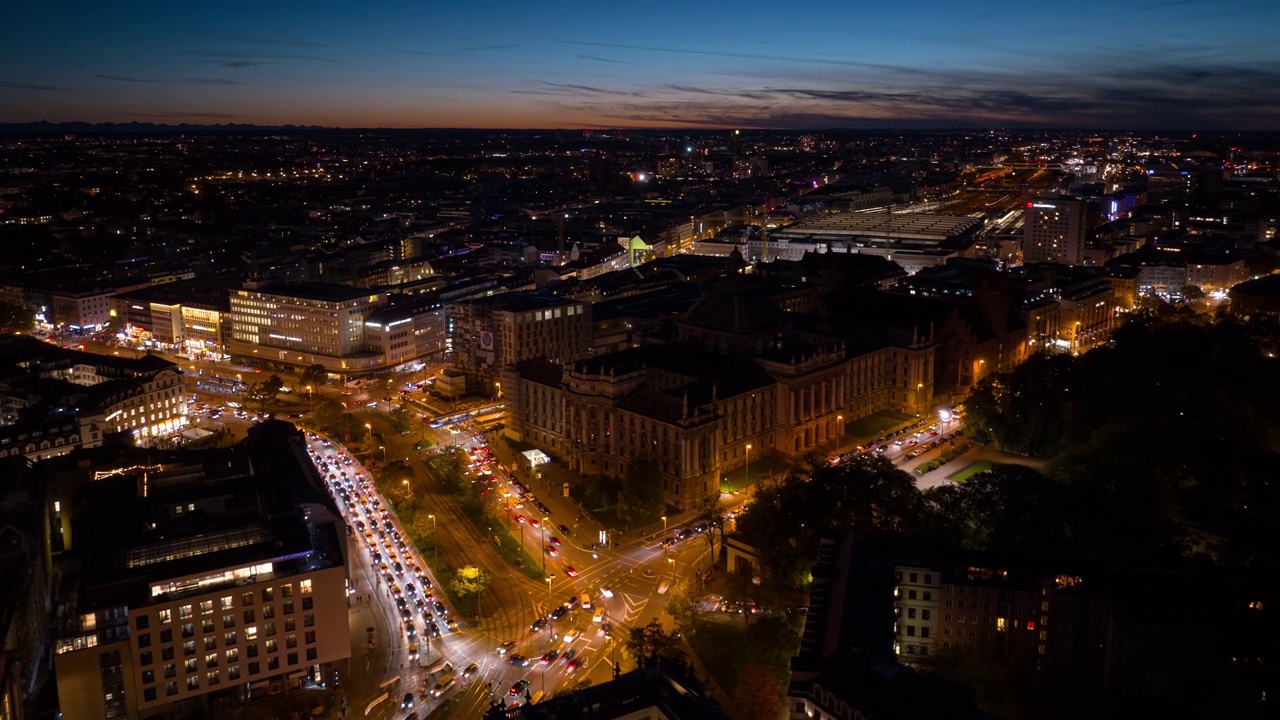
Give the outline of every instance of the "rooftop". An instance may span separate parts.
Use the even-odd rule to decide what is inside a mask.
[[[933,244],[974,231],[984,225],[982,220],[965,216],[916,214],[868,213],[838,213],[823,216],[792,227],[779,230],[770,235],[770,240],[841,239],[856,237],[868,237]]]
[[[239,292],[256,292],[283,297],[313,300],[327,302],[341,302],[379,294],[366,288],[355,287],[334,283],[281,283],[267,285],[260,287],[244,287]]]
[[[272,563],[275,575],[287,575],[341,564],[340,534],[327,518],[339,516],[308,458],[299,431],[287,422],[273,421],[250,428],[250,437],[232,449],[178,454],[178,463],[134,466],[97,479],[74,500],[72,516],[79,538],[112,538],[112,544],[85,544],[74,550],[83,558],[79,603],[83,611],[114,604],[141,605],[153,600],[151,586],[176,579],[238,567]],[[187,591],[175,588],[166,597],[180,596]]]

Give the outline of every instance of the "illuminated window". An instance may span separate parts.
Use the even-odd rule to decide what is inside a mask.
[[[256,626],[250,626],[245,629],[246,638],[251,641],[257,639],[258,630]]]
[[[312,591],[312,580],[308,579],[304,579],[299,582],[299,589],[302,594],[310,594]]]
[[[171,622],[172,618],[171,609],[163,609],[158,611],[158,619],[161,624],[167,623]]]
[[[228,610],[232,609],[233,601],[232,596],[225,596],[220,599],[221,610]]]
[[[200,601],[200,611],[202,615],[213,614],[213,601],[211,600]]]
[[[1007,627],[1007,622],[1006,618],[1001,617],[997,617],[996,622],[997,632],[1006,632],[1008,628]]]
[[[189,604],[180,607],[180,619],[188,619],[193,617],[193,606]]]

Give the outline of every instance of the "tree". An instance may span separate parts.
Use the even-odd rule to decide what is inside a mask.
[[[715,534],[718,529],[721,533],[721,544],[722,550],[724,543],[724,514],[715,499],[708,499],[703,503],[694,519],[695,525],[705,525],[705,533],[709,546],[709,550],[712,564],[716,563],[719,558],[716,554]]]
[[[350,428],[351,416],[345,413],[339,403],[328,401],[321,401],[311,419],[317,430],[334,438],[345,438]]]
[[[920,494],[911,477],[880,456],[860,457],[836,467],[827,466],[817,469],[810,478],[793,474],[777,484],[757,488],[753,502],[738,520],[738,528],[756,546],[762,577],[773,583],[796,586],[805,585],[816,557],[820,538],[825,532],[837,528],[852,528],[862,532],[886,534],[907,534],[920,526],[922,511]]]
[[[1016,547],[1022,552],[1065,552],[1068,532],[1064,525],[1064,499],[1062,486],[1032,468],[1014,464],[997,464],[990,470],[975,475],[962,483],[954,483],[928,491],[924,497],[936,531],[945,538],[970,549],[993,550]]]
[[[622,644],[624,650],[640,668],[660,667],[677,674],[690,675],[691,667],[687,656],[682,649],[679,637],[674,634],[668,634],[657,620],[653,620],[643,627],[631,628],[627,637]]]
[[[301,372],[299,380],[300,386],[305,389],[306,386],[312,386],[313,391],[317,391],[322,386],[328,384],[328,373],[325,367],[320,364],[314,364],[307,367]]]
[[[29,332],[34,328],[35,320],[35,311],[24,303],[5,301],[0,303],[0,332]]]
[[[265,380],[256,382],[250,386],[247,392],[247,400],[258,404],[260,412],[265,412],[268,404],[274,402],[283,388],[283,381],[279,376],[273,374]]]
[[[437,524],[431,518],[431,514],[426,507],[416,506],[413,510],[405,529],[413,543],[420,551],[430,546],[434,547]]]
[[[1200,300],[1205,298],[1206,294],[1202,288],[1196,285],[1183,285],[1180,291],[1182,296],[1186,300]]]
[[[688,633],[693,632],[700,615],[699,605],[703,596],[691,582],[679,582],[670,587],[665,608],[665,612],[672,617],[677,627],[681,632]]]
[[[642,525],[656,521],[660,518],[665,508],[665,492],[662,486],[661,474],[656,464],[649,460],[641,459],[629,464],[621,481],[618,497],[617,515],[630,525]]]
[[[491,577],[484,569],[474,565],[459,568],[451,582],[451,587],[458,600],[459,609],[468,614],[474,615],[478,614],[479,600],[489,585]]]
[[[736,720],[773,720],[779,716],[782,703],[782,686],[777,674],[769,665],[757,662],[748,664],[743,667],[733,688],[729,715]]]

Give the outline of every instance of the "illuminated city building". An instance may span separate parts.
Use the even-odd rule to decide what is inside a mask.
[[[267,285],[254,283],[230,293],[231,325],[230,351],[233,357],[253,362],[305,367],[318,363],[331,372],[340,373],[378,370],[386,366],[386,356],[368,351],[364,334],[365,318],[376,309],[386,304],[386,294],[360,288],[321,283]]]
[[[127,433],[139,444],[150,444],[185,430],[188,422],[181,370],[173,363],[150,354],[139,358],[94,354],[57,347],[27,336],[1,336],[0,359],[5,373],[0,379],[0,458],[21,454],[33,460],[67,454],[77,447],[96,447],[111,433]]]
[[[1025,220],[1022,250],[1024,264],[1047,262],[1081,266],[1084,262],[1086,231],[1086,201],[1062,197],[1038,197],[1028,201],[1025,211]]]
[[[49,503],[56,503],[71,532],[61,532],[60,573],[69,580],[57,603],[66,610],[54,632],[54,664],[62,716],[68,720],[148,717],[196,712],[211,705],[230,707],[306,683],[327,684],[330,665],[350,657],[344,524],[307,457],[301,433],[287,423],[272,422],[254,427],[242,445],[210,455],[105,468],[86,464],[64,469]],[[110,546],[96,540],[111,537]]]

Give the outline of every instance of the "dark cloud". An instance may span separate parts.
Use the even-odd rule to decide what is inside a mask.
[[[271,61],[285,61],[292,60],[310,62],[337,63],[335,59],[319,56],[295,54],[260,53],[251,53],[232,51],[185,50],[179,51],[182,55],[217,61],[233,62],[244,61],[255,63],[265,63]]]
[[[581,46],[630,50],[657,53],[718,57],[732,59],[743,59],[793,64],[823,65],[867,69],[912,75],[919,74],[950,75],[952,74],[903,66],[833,58],[820,58],[788,55],[784,54],[773,55],[757,53],[734,52],[613,43],[570,41],[558,41],[563,44]]]
[[[203,112],[166,111],[162,110],[150,112],[124,112],[119,114],[128,117],[170,120],[195,119],[204,120],[211,119],[228,120],[238,118],[235,114]]]
[[[93,76],[97,78],[109,80],[117,82],[147,84],[160,84],[165,82],[164,80],[127,76],[109,74],[95,73]]]
[[[208,85],[237,86],[246,86],[252,84],[225,78],[207,77],[190,77],[188,78],[181,78],[180,81],[186,83]]]
[[[52,91],[57,92],[68,91],[72,91],[72,88],[33,83],[13,82],[0,82],[0,88],[36,91]]]
[[[236,35],[232,35],[224,39],[230,42],[240,43],[260,46],[277,47],[315,48],[328,46],[327,44],[319,42],[300,40],[288,40],[276,38],[264,38]]]
[[[563,96],[606,95],[640,98],[646,96],[638,91],[615,89],[576,83],[562,83],[543,81],[534,86],[511,91],[516,94]]]
[[[580,54],[576,57],[580,59],[613,64],[630,64],[625,61],[603,57],[591,54]]]
[[[972,72],[967,83],[954,83],[922,72],[915,83],[889,82],[879,77],[847,79],[839,73],[807,74],[804,84],[723,87],[674,82],[646,88],[644,93],[630,93],[601,87],[541,93],[575,100],[558,109],[619,124],[782,128],[927,127],[1020,126],[1166,128],[1269,128],[1280,111],[1280,71],[1267,66],[1238,67],[1225,64],[1195,64],[1178,62],[1078,74],[1046,71],[1016,75],[996,71]]]

